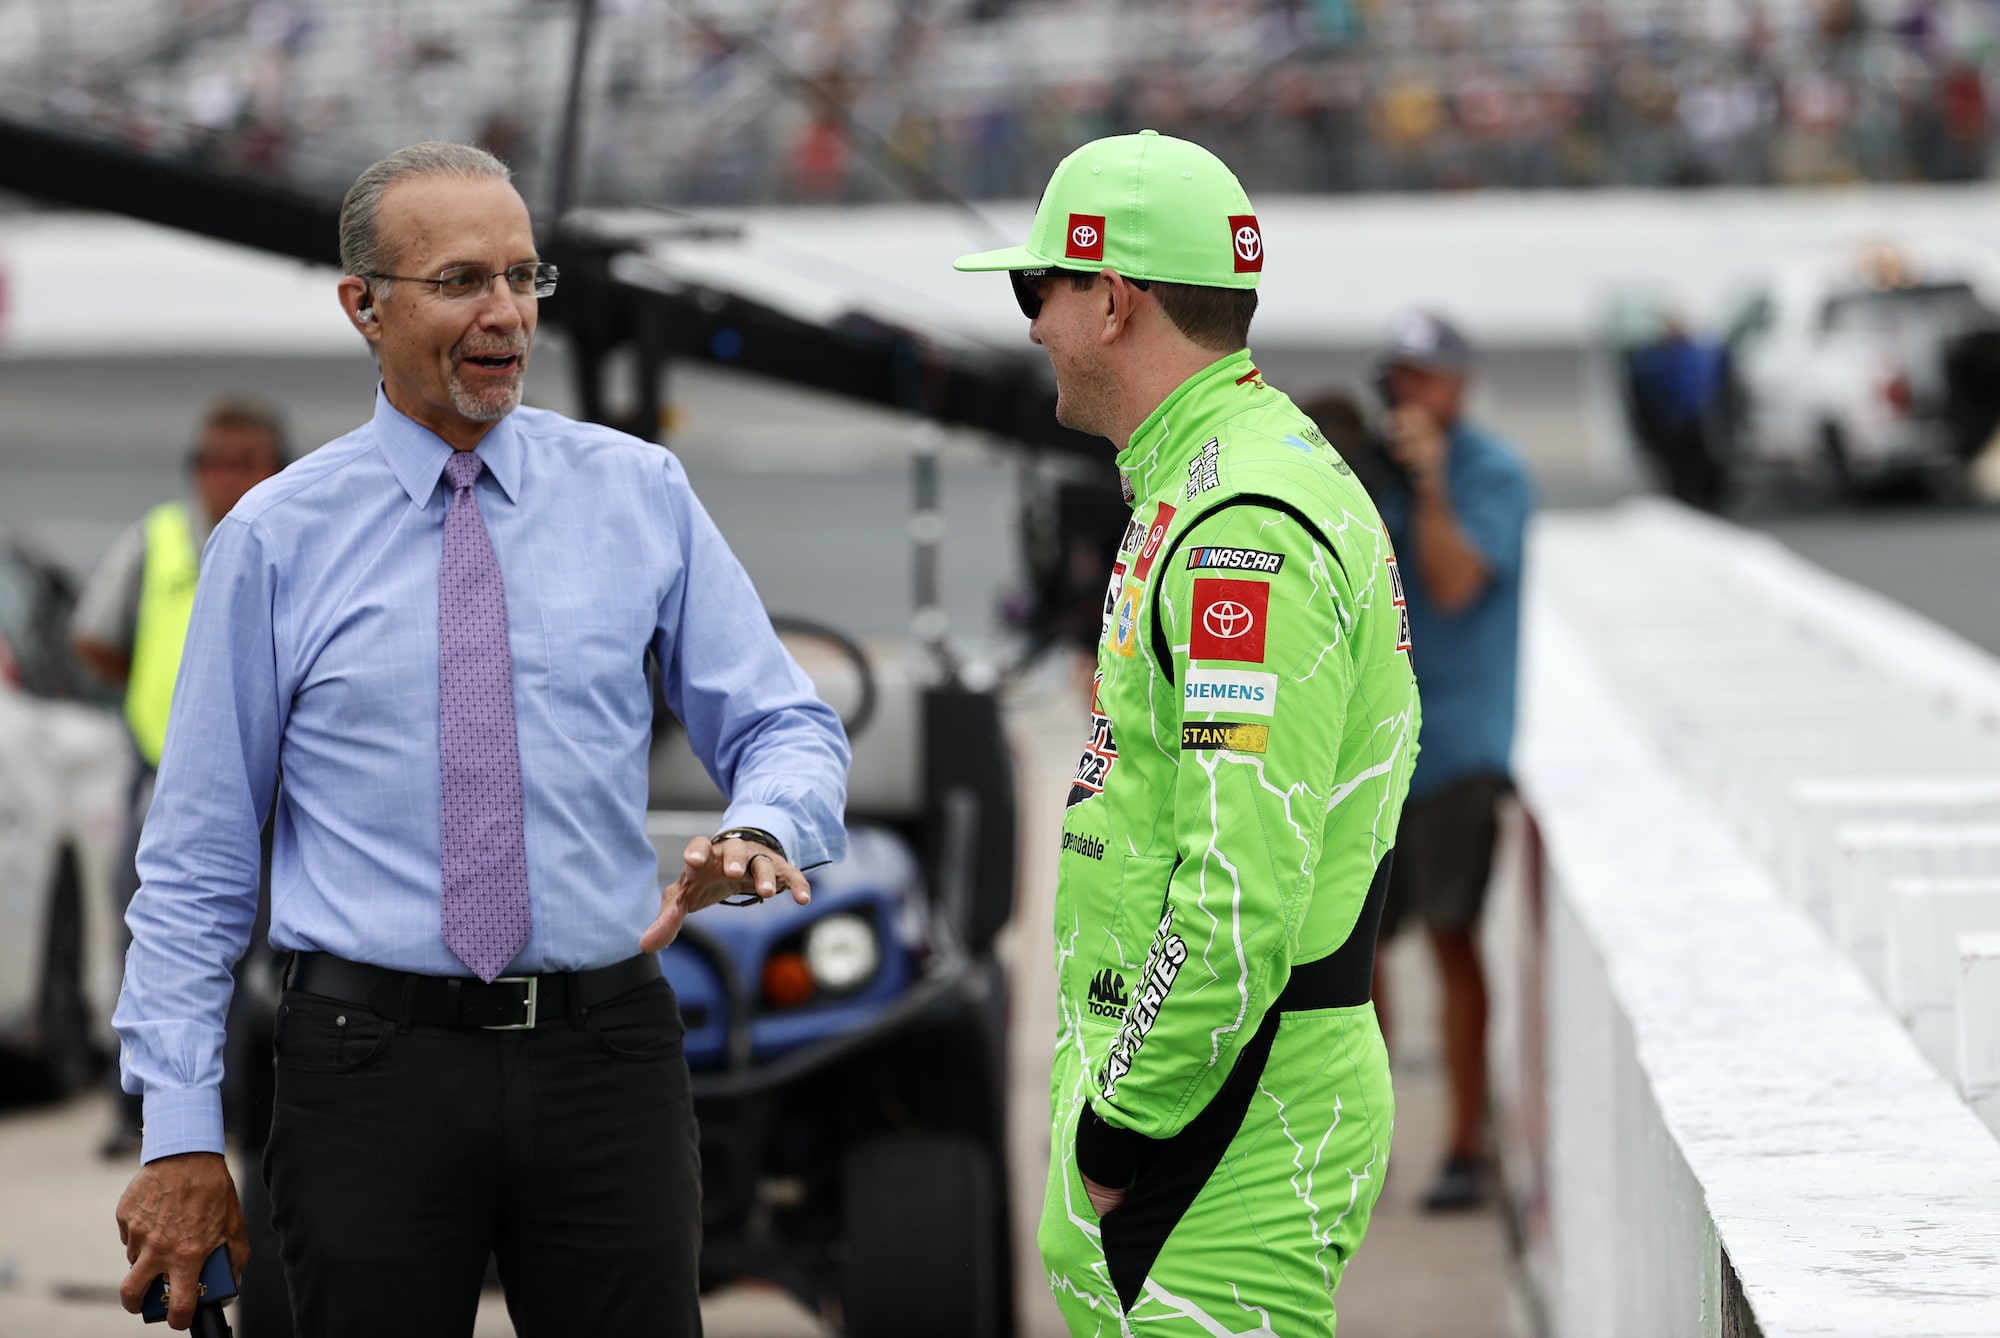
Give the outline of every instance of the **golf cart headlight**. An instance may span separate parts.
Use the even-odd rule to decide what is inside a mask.
[[[853,914],[841,913],[827,916],[811,928],[805,940],[805,957],[815,979],[823,990],[838,991],[853,989],[868,980],[875,972],[880,960],[880,950],[874,928],[863,918]]]

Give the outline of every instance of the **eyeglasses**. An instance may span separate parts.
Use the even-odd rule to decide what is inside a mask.
[[[502,271],[487,271],[476,265],[455,266],[441,271],[436,278],[420,278],[375,272],[364,276],[372,280],[378,279],[432,284],[447,300],[468,300],[484,298],[491,290],[492,279],[504,275],[511,292],[519,296],[550,297],[556,290],[559,273],[557,265],[544,262],[521,262]]]
[[[1033,320],[1039,316],[1043,303],[1039,290],[1039,281],[1058,275],[1066,277],[1090,272],[1051,268],[1007,271],[1019,308],[1028,319]],[[1150,286],[1150,281],[1127,277],[1125,281],[1137,290],[1146,291]]]

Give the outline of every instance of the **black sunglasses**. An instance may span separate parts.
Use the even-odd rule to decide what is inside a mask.
[[[1093,272],[1051,268],[1007,271],[1018,304],[1024,315],[1032,321],[1039,316],[1043,304],[1038,287],[1040,280],[1056,275],[1088,274]],[[1151,282],[1127,277],[1125,281],[1138,290],[1147,291]]]

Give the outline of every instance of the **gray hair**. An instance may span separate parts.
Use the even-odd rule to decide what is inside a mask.
[[[390,186],[407,179],[425,177],[452,177],[470,180],[511,180],[511,170],[502,160],[484,149],[462,143],[427,141],[398,150],[362,171],[345,196],[339,218],[340,259],[344,274],[362,277],[382,271],[393,262],[378,232],[380,201]]]

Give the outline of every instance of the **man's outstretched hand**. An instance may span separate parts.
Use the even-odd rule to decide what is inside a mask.
[[[187,1330],[192,1324],[200,1290],[199,1279],[204,1262],[218,1245],[227,1244],[234,1273],[240,1278],[250,1253],[238,1197],[224,1158],[216,1153],[189,1153],[161,1158],[144,1165],[125,1190],[115,1213],[131,1267],[120,1287],[120,1300],[127,1312],[140,1313],[145,1293],[157,1275],[167,1274],[169,1289],[168,1325],[174,1330]]]
[[[673,941],[687,915],[734,896],[749,893],[764,901],[786,890],[802,906],[810,901],[810,886],[803,873],[777,852],[757,842],[733,836],[720,841],[698,836],[684,849],[684,869],[663,891],[660,914],[639,941],[642,952],[656,952]]]

